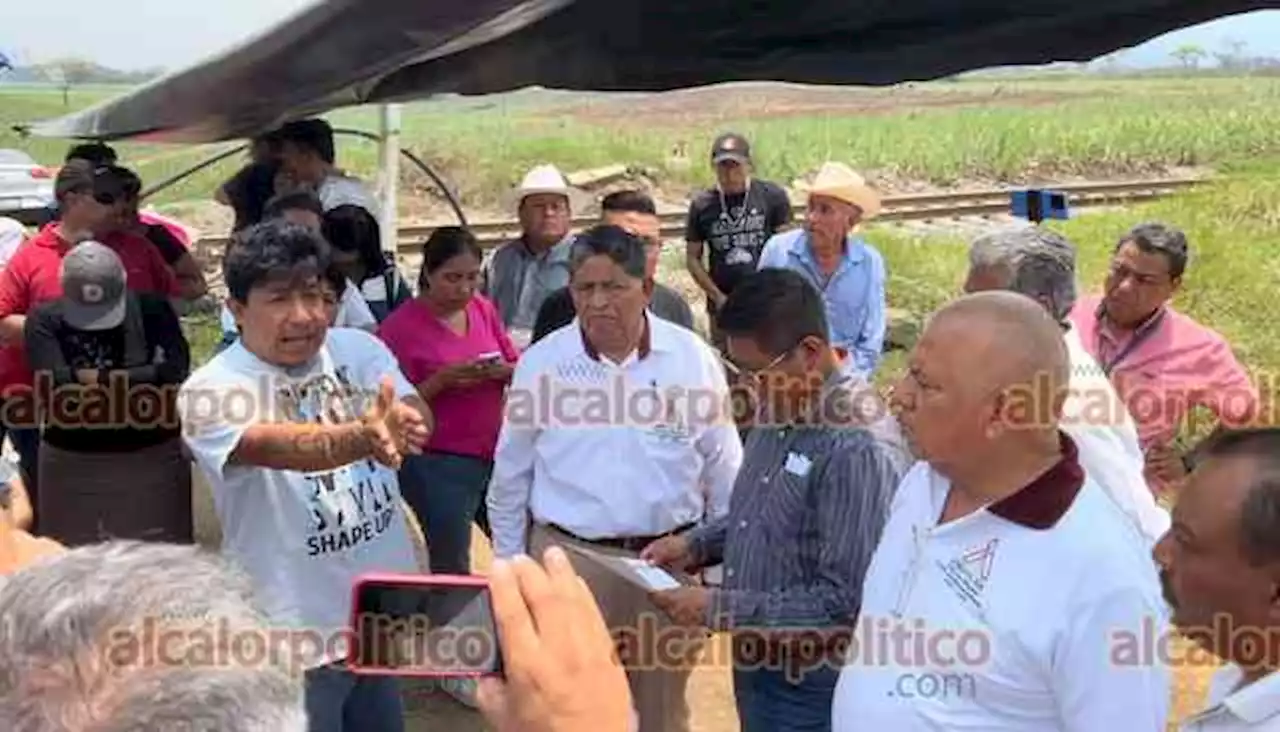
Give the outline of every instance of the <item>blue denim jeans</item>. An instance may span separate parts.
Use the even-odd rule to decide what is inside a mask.
[[[745,670],[735,669],[733,676],[736,702],[742,732],[830,732],[833,696],[839,675],[839,668],[822,667],[809,670],[799,679],[789,678],[784,671],[765,668]]]
[[[347,670],[343,664],[339,663],[308,670],[305,676],[305,699],[309,732],[404,732],[404,713],[399,683],[395,677],[370,676],[358,676]]]
[[[480,458],[428,451],[421,456],[408,456],[400,469],[399,480],[402,495],[418,519],[426,539],[431,572],[441,574],[470,574],[471,523],[475,522],[488,537],[489,531],[485,501],[493,463]]]

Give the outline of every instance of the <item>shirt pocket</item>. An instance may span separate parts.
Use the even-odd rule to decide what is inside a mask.
[[[756,518],[761,524],[762,531],[770,538],[773,549],[785,553],[793,553],[802,542],[798,541],[808,530],[808,478],[796,475],[783,468],[765,476],[766,482],[761,487]]]

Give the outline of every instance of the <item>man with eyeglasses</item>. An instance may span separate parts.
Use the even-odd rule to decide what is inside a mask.
[[[1086,349],[1114,384],[1137,424],[1139,441],[1145,455],[1147,483],[1159,495],[1180,484],[1188,473],[1190,452],[1178,437],[1195,407],[1207,409],[1220,425],[1240,426],[1253,420],[1259,413],[1259,391],[1221,334],[1173,309],[1171,301],[1181,287],[1189,255],[1187,239],[1181,231],[1160,223],[1144,223],[1127,232],[1116,245],[1102,295],[1080,299],[1070,316]]]
[[[76,158],[61,168],[55,181],[55,195],[60,213],[58,221],[46,227],[19,249],[0,275],[0,407],[0,431],[6,432],[17,450],[33,504],[39,505],[37,464],[42,401],[49,396],[33,391],[34,379],[23,348],[25,317],[36,305],[62,297],[61,266],[63,257],[77,244],[102,237],[125,264],[129,290],[169,297],[179,297],[179,282],[154,246],[137,236],[104,237],[113,229],[116,207],[126,194],[121,181],[107,169]],[[39,514],[32,529],[38,528]],[[52,415],[64,419],[68,415]]]
[[[721,588],[685,587],[657,593],[653,601],[677,623],[733,633],[735,695],[744,732],[777,732],[829,729],[832,701],[841,663],[840,653],[858,612],[862,582],[887,517],[895,489],[909,462],[906,446],[878,393],[856,374],[847,355],[830,344],[822,295],[798,273],[771,267],[740,282],[717,315],[734,369],[757,390],[758,413],[733,490],[728,516],[683,534],[658,540],[640,556],[675,571],[691,571],[724,561],[724,584]]]

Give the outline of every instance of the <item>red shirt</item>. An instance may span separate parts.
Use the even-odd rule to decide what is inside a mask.
[[[21,246],[0,274],[0,318],[26,314],[38,304],[59,298],[63,295],[60,278],[61,260],[71,247],[58,236],[56,226],[48,226]],[[178,293],[178,281],[154,247],[146,240],[130,234],[116,233],[99,239],[120,256],[127,273],[127,288],[132,291],[176,297]],[[0,351],[0,394],[17,385],[32,385],[33,377],[21,342],[6,344]]]

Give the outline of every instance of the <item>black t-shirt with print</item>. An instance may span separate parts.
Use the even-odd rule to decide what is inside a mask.
[[[686,241],[705,243],[709,260],[709,273],[719,289],[726,294],[732,291],[738,282],[755,271],[764,243],[781,228],[792,221],[792,208],[786,192],[775,183],[753,179],[747,192],[724,196],[715,188],[699,194],[690,205],[686,226]]]

